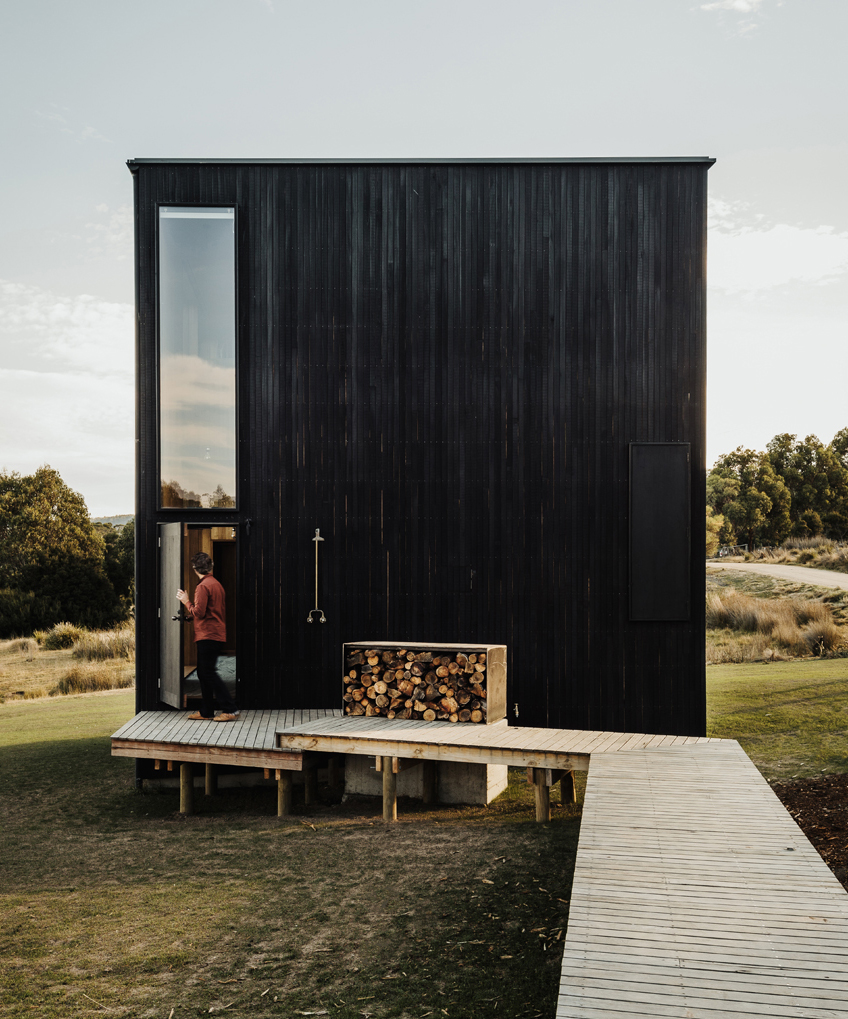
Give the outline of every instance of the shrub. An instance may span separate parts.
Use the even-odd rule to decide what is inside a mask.
[[[112,668],[94,665],[75,664],[50,691],[51,696],[101,691],[131,687],[133,683],[132,677],[117,672]]]
[[[806,645],[814,654],[821,655],[827,652],[835,652],[844,642],[844,637],[842,629],[834,624],[832,620],[821,622],[811,622],[802,629],[802,636]]]
[[[135,647],[135,632],[134,625],[129,624],[114,630],[84,633],[73,645],[73,657],[93,661],[102,661],[108,659],[123,658],[129,660],[134,657]]]
[[[44,637],[43,646],[45,650],[60,650],[70,648],[85,634],[84,629],[74,624],[66,622],[60,622],[51,628]]]
[[[28,635],[38,626],[50,626],[60,618],[59,602],[52,598],[38,596],[31,591],[25,591],[4,587],[0,592],[0,639]]]

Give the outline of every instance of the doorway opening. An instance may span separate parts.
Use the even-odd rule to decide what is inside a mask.
[[[213,575],[223,586],[226,597],[226,641],[224,650],[218,660],[218,672],[233,698],[238,700],[237,645],[237,528],[231,525],[219,526],[180,524],[161,524],[160,544],[162,589],[160,616],[162,622],[161,651],[160,699],[176,708],[195,708],[201,704],[201,692],[196,670],[197,656],[193,624],[175,598],[177,588],[183,588],[193,602],[199,580],[191,565],[191,559],[197,552],[206,552],[213,560]]]
[[[236,527],[201,527],[187,526],[183,544],[183,576],[185,580],[184,588],[193,602],[199,580],[191,566],[191,558],[198,552],[204,552],[211,556],[214,564],[213,575],[223,586],[226,594],[226,627],[227,639],[224,651],[218,659],[218,672],[233,698],[236,699],[237,676],[236,615],[236,572],[237,568],[236,545]],[[185,624],[183,636],[183,682],[182,701],[185,708],[194,708],[200,705],[201,693],[196,671],[197,655],[192,624]]]

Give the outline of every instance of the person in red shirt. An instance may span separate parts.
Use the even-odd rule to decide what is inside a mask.
[[[213,719],[219,721],[232,721],[239,717],[237,708],[226,686],[217,671],[217,659],[224,649],[226,640],[225,607],[225,594],[223,586],[212,576],[213,562],[208,554],[200,552],[191,557],[191,564],[200,582],[196,587],[194,601],[190,600],[186,591],[179,589],[177,597],[192,618],[197,652],[197,674],[201,689],[202,699],[200,711],[187,715],[191,719]],[[222,710],[217,716],[213,713],[216,698]]]

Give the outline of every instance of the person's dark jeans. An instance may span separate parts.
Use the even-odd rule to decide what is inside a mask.
[[[202,701],[200,712],[204,717],[210,718],[214,717],[214,708],[216,699],[223,712],[236,712],[236,706],[225,684],[217,672],[217,659],[224,650],[226,643],[209,639],[196,640],[197,660],[197,674],[201,689]]]

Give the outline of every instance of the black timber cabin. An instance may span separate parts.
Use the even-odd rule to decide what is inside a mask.
[[[190,703],[193,663],[190,628],[178,620],[176,587],[188,587],[190,553],[207,549],[228,595],[228,675],[242,708],[340,708],[343,642],[369,640],[498,643],[508,647],[508,715],[512,724],[700,736],[705,730],[702,512],[705,501],[705,296],[707,175],[712,158],[683,158],[474,160],[129,160],[135,187],[137,342],[137,710],[180,708]]]

